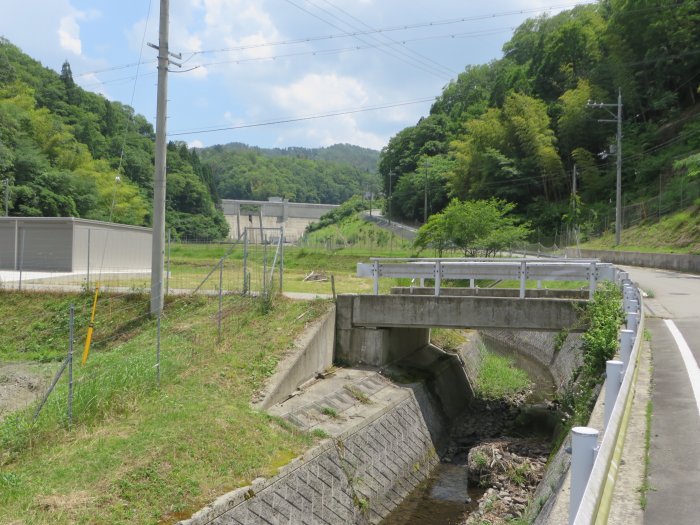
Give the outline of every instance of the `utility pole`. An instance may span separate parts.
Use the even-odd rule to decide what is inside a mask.
[[[168,45],[169,21],[169,0],[160,0],[159,41],[158,47],[149,43],[148,45],[158,50],[158,75],[155,159],[153,209],[152,234],[151,304],[150,311],[153,316],[161,313],[164,298],[163,275],[165,236],[166,161],[167,83],[169,56],[181,57],[169,54]]]
[[[573,231],[577,246],[578,246],[577,215],[576,217],[577,199],[577,166],[575,163],[573,167],[572,178],[572,204],[573,210],[572,214],[573,224]]]
[[[598,119],[598,122],[611,122],[617,124],[617,138],[616,155],[617,159],[616,198],[616,214],[615,237],[615,244],[617,247],[620,243],[620,239],[622,226],[622,188],[621,177],[622,155],[622,103],[621,88],[618,88],[618,100],[616,104],[610,103],[600,103],[588,101],[586,105],[587,108],[603,108],[615,118],[611,119]],[[609,110],[610,107],[617,107],[616,114]]]
[[[392,191],[392,179],[394,174],[390,170],[389,175],[389,210],[388,208],[389,214],[389,225],[391,225],[392,215],[392,207],[391,209],[392,203],[391,199]]]
[[[427,222],[428,210],[428,200],[427,196],[428,182],[428,168],[430,165],[426,159],[425,164],[425,170],[424,193],[424,224],[428,223]]]

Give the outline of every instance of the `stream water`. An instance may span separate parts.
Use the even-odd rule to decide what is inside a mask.
[[[478,505],[478,500],[485,490],[477,487],[468,487],[466,466],[446,463],[440,463],[434,470],[431,476],[411,493],[381,524],[386,525],[430,524],[457,525]]]
[[[505,345],[490,340],[485,342],[487,349],[513,359],[516,366],[527,372],[533,383],[533,391],[525,405],[509,412],[496,407],[491,410],[481,408],[454,421],[447,456],[450,462],[441,462],[426,481],[420,485],[386,518],[382,521],[382,525],[460,525],[478,506],[478,501],[486,489],[469,485],[466,461],[468,450],[482,439],[504,435],[504,431],[511,435],[522,437],[536,436],[545,441],[551,440],[557,420],[556,414],[544,407],[542,402],[552,398],[555,388],[551,373],[538,362],[516,354]]]

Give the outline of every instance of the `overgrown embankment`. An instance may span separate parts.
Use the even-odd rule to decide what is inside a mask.
[[[217,343],[217,301],[204,298],[177,299],[166,307],[162,322],[160,388],[156,382],[156,322],[148,316],[148,299],[136,296],[104,301],[98,311],[95,346],[85,367],[74,366],[73,426],[67,426],[67,382],[65,374],[36,421],[32,422],[33,409],[12,414],[0,424],[0,505],[3,523],[171,523],[190,514],[218,496],[261,475],[269,475],[310,446],[316,438],[296,430],[283,421],[250,409],[251,395],[274,370],[278,360],[309,323],[328,310],[329,302],[300,303],[278,299],[266,314],[253,299],[234,296],[224,297],[222,343]],[[31,358],[61,359],[67,350],[67,304],[82,305],[82,297],[0,293],[0,316],[13,322],[14,329],[0,332],[3,359],[25,360]],[[82,342],[78,336],[75,348],[79,358]],[[77,326],[86,325],[82,317]]]
[[[661,218],[658,222],[638,225],[625,229],[621,233],[621,244],[616,246],[614,240],[614,233],[605,235],[581,245],[581,248],[632,251],[655,253],[679,253],[700,254],[700,201],[694,205],[680,212]]]

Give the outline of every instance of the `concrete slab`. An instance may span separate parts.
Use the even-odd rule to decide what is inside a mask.
[[[411,396],[411,389],[394,384],[374,370],[339,368],[332,374],[307,384],[299,393],[269,408],[269,413],[286,419],[304,430],[319,429],[334,437],[339,436],[359,424],[362,420],[371,419]]]

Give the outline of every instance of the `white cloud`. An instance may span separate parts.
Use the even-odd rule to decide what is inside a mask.
[[[323,74],[309,73],[300,80],[286,87],[276,87],[272,89],[272,98],[280,107],[297,115],[302,114],[306,115],[331,111],[341,111],[346,109],[355,108],[368,102],[368,94],[363,85],[356,79],[352,77],[345,77],[332,73]]]
[[[276,141],[278,146],[285,146],[297,144],[304,144],[326,146],[341,143],[348,143],[374,149],[380,149],[387,144],[388,138],[369,131],[363,131],[353,115],[344,115],[315,122],[310,125],[296,126],[292,129],[280,128]]]
[[[61,48],[80,56],[82,53],[82,43],[80,37],[80,27],[78,23],[78,19],[82,19],[85,15],[81,12],[75,12],[66,16],[65,16],[60,19],[58,31],[59,41]]]
[[[204,143],[200,140],[193,140],[187,143],[187,144],[189,148],[202,148],[204,147]]]

